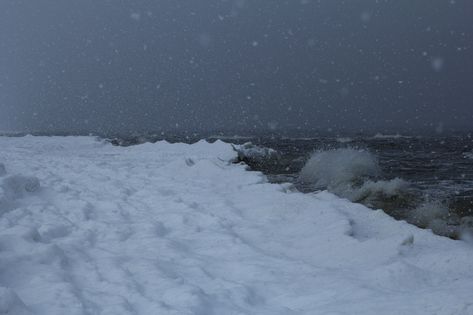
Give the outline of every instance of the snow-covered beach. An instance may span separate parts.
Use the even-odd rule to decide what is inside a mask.
[[[0,314],[328,314],[473,314],[473,246],[467,241],[456,241],[436,235],[362,206],[339,198],[327,192],[304,194],[293,191],[289,185],[270,184],[261,173],[247,171],[244,165],[230,163],[237,154],[229,144],[218,141],[213,144],[202,141],[192,145],[161,142],[128,147],[117,147],[91,137],[0,137]]]

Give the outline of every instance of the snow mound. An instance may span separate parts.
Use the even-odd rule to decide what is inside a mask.
[[[471,293],[473,289],[473,248],[470,243],[440,237],[401,221],[396,221],[381,211],[374,211],[326,192],[303,194],[290,191],[283,185],[269,184],[261,173],[247,171],[245,165],[231,163],[237,156],[231,145],[218,141],[212,144],[202,141],[191,145],[160,142],[120,148],[88,137],[44,137],[0,138],[0,160],[8,162],[8,174],[1,178],[2,196],[11,202],[0,218],[0,313],[49,315],[116,314],[259,314],[263,315],[288,314],[472,314]],[[369,161],[362,161],[366,156],[351,152],[361,169],[341,181],[325,179],[327,183],[339,183],[376,175]],[[364,180],[366,189],[379,191],[378,183]],[[386,193],[395,192],[399,183],[390,183]],[[42,183],[30,177],[9,174],[31,174]],[[333,177],[341,176],[333,166]]]
[[[264,147],[256,145],[250,142],[248,142],[241,145],[234,145],[233,148],[237,153],[237,157],[236,162],[243,162],[252,167],[260,168],[264,165],[271,163],[277,164],[281,156],[277,151],[271,148]]]

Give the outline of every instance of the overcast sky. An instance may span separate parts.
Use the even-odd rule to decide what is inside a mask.
[[[346,0],[293,0],[289,1],[267,0],[182,0],[79,0],[0,0],[0,130],[130,131],[137,130],[235,130],[247,133],[263,129],[285,130],[301,128],[343,132],[366,131],[431,132],[454,129],[473,129],[473,0]]]

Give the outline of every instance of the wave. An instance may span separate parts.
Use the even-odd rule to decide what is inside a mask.
[[[339,143],[349,143],[353,141],[353,139],[349,137],[340,137],[336,138],[336,141]]]
[[[231,136],[219,135],[211,135],[206,139],[215,140],[213,139],[228,140],[241,140],[252,139],[255,137],[251,136],[245,136],[235,135]]]
[[[449,207],[448,203],[437,200],[428,200],[409,212],[406,219],[410,223],[423,228],[431,229],[436,234],[456,238],[466,238],[472,235],[473,229],[473,216],[468,216],[460,217]]]
[[[413,203],[414,196],[410,190],[410,184],[406,181],[400,178],[396,178],[387,180],[381,178],[382,174],[378,160],[375,155],[365,150],[360,150],[352,148],[339,148],[331,150],[319,151],[314,153],[304,166],[301,171],[298,178],[299,182],[316,190],[327,190],[343,198],[348,199],[353,202],[360,202],[372,208],[381,208],[389,212],[394,212],[401,208],[405,208],[408,204]]]
[[[473,159],[473,151],[469,152],[464,152],[463,154],[464,158],[471,159]]]
[[[371,200],[375,201],[381,198],[391,198],[399,196],[406,193],[409,187],[409,183],[401,178],[393,178],[395,179],[388,180],[370,181],[372,180],[367,181],[360,187],[355,190],[355,198],[352,198],[358,202],[363,201],[368,202]]]
[[[312,189],[321,190],[327,190],[341,197],[354,202],[358,202],[375,209],[382,209],[387,213],[396,218],[405,220],[410,223],[420,227],[430,229],[436,234],[454,238],[473,239],[473,217],[471,213],[462,213],[458,207],[447,200],[432,200],[427,196],[421,196],[415,188],[411,187],[410,183],[400,178],[388,179],[383,179],[377,157],[368,151],[349,148],[339,148],[337,149],[314,152],[302,169],[299,175],[299,181],[305,185],[310,185]]]
[[[283,140],[287,140],[300,141],[311,141],[316,140],[321,138],[315,137],[288,137],[284,136],[280,138]]]
[[[410,136],[405,136],[398,134],[385,135],[385,134],[378,133],[373,136],[373,139],[395,139],[408,138],[406,139],[413,138]]]
[[[364,150],[358,150],[351,148],[338,148],[338,149],[318,151],[314,152],[311,157],[306,163],[299,174],[299,180],[303,183],[312,185],[317,189],[327,189],[334,192],[343,194],[343,191],[357,184],[362,184],[365,180],[375,178],[379,176],[381,171],[376,157],[369,152]]]

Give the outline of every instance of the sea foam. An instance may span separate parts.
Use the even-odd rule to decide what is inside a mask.
[[[336,149],[319,151],[314,152],[302,169],[299,176],[299,181],[305,185],[311,185],[314,189],[327,190],[341,197],[346,198],[354,202],[361,202],[373,207],[377,207],[383,204],[383,200],[395,198],[402,196],[408,191],[409,183],[402,179],[398,178],[387,180],[381,179],[382,174],[377,157],[369,151],[350,148],[340,148]]]

